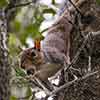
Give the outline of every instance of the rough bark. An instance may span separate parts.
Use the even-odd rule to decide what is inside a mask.
[[[81,46],[84,40],[84,36],[90,32],[95,32],[100,30],[100,10],[97,5],[96,6],[95,0],[78,0],[80,1],[84,1],[84,2],[77,6],[82,14],[85,16],[89,15],[89,22],[86,22],[87,18],[85,19],[81,17],[80,16],[78,13],[75,15],[75,25],[70,36],[71,36],[71,45],[70,54],[71,60],[72,60],[78,50]],[[100,73],[98,74],[88,78],[85,80],[79,82],[70,86],[66,89],[65,98],[64,100],[99,100],[100,98]],[[72,67],[80,69],[82,76],[90,72],[97,71],[95,70],[100,70],[100,34],[99,36],[90,38],[91,40],[92,41],[87,41],[88,46],[87,44],[85,47],[81,52],[77,61]],[[74,13],[76,13],[75,11]]]
[[[8,49],[7,44],[8,40],[7,25],[6,17],[5,13],[3,9],[0,9],[0,100],[9,100],[10,98],[10,86],[9,82],[10,78],[9,75],[10,77],[10,67],[8,61]]]

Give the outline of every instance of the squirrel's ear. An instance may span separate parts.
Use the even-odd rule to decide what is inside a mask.
[[[41,43],[39,42],[42,42],[38,39],[36,39],[34,43],[35,44],[34,49],[38,50],[39,52],[41,48]]]

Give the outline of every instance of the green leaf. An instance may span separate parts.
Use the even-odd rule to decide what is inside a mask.
[[[0,8],[1,8],[7,5],[8,4],[7,0],[0,0]]]
[[[10,55],[14,56],[19,54],[20,50],[18,47],[19,43],[18,45],[18,38],[16,38],[16,35],[11,33],[10,32],[9,39],[9,43],[8,41]]]
[[[27,95],[27,97],[33,96],[32,95],[32,91],[30,87],[28,87],[26,95]]]
[[[26,73],[20,68],[15,68],[16,74],[16,76],[22,76],[22,77],[26,76]]]
[[[31,26],[30,24],[27,28],[26,26],[26,32],[30,34],[33,33],[35,33],[33,34],[37,33],[38,29],[38,26],[36,25],[31,24]]]
[[[44,37],[40,32],[33,38],[36,39],[43,40],[44,38]]]
[[[19,32],[21,28],[21,22],[17,21],[19,20],[16,20],[12,21],[10,25],[11,25],[11,27],[12,31],[17,32]]]
[[[15,21],[14,25],[15,23],[15,31],[18,32],[19,31],[21,27],[21,23],[19,21]]]
[[[10,99],[11,100],[18,100],[15,96],[11,96]]]
[[[26,26],[25,32],[22,37],[23,39],[29,37],[27,36],[31,36],[33,38],[38,38],[36,37],[43,39],[43,37],[41,33],[39,31],[41,21],[40,23],[38,19],[38,22],[30,25],[27,27]],[[24,36],[25,36],[25,37],[24,38]]]
[[[100,0],[96,0],[97,4],[100,5]]]
[[[48,13],[52,13],[54,16],[56,13],[56,11],[54,9],[50,8],[46,9],[44,9],[43,12],[43,14]]]
[[[55,0],[52,0],[52,4],[55,5],[56,1],[55,3]]]
[[[9,44],[11,45],[15,45],[16,43],[16,36],[14,34],[10,34],[9,39]]]

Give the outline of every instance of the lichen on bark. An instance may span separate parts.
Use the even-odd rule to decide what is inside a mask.
[[[3,9],[0,9],[0,100],[9,100],[10,98],[10,83],[9,85],[10,77],[10,69],[8,61],[8,45],[7,47],[8,41],[8,37],[7,28],[7,24],[6,15]]]

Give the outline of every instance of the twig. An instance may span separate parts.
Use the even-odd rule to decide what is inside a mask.
[[[96,31],[98,32],[92,32],[92,36],[94,36],[92,37],[100,35],[100,31]]]
[[[49,30],[51,28],[49,27],[45,29],[40,32],[41,34]]]
[[[85,46],[87,42],[90,35],[91,34],[87,34],[84,40],[82,45],[81,46],[72,60],[71,64],[69,64],[65,69],[67,72],[68,70],[77,60],[81,52]]]
[[[33,3],[33,1],[30,2],[29,2],[18,4],[13,5],[9,6],[8,4],[8,7],[6,9],[7,11],[12,9],[25,6],[29,5]]]
[[[43,89],[47,95],[51,93],[50,92],[42,83],[41,80],[37,79],[39,78],[34,77],[37,82]]]
[[[87,42],[89,39],[89,37],[92,37],[100,35],[100,31],[96,31],[98,32],[91,32],[86,35],[83,42],[81,46],[72,60],[71,64],[67,65],[65,69],[66,71],[74,64],[75,64],[81,52],[85,46]]]
[[[35,77],[35,73],[34,75],[26,76],[25,79],[32,80],[34,79],[37,83],[37,85],[35,85],[40,88],[41,87],[46,93],[47,94],[51,93],[50,92],[44,85],[39,78]],[[38,85],[39,85],[40,86],[38,86]]]
[[[77,82],[81,81],[85,79],[98,73],[100,71],[97,71],[89,73],[81,78],[76,79],[70,82],[66,83],[58,88],[55,89],[57,90],[52,91],[48,96],[54,95],[55,94],[61,91],[71,85],[75,83],[76,82]]]
[[[71,0],[68,1],[73,5],[73,6],[80,15],[83,16],[83,14],[81,12]]]

